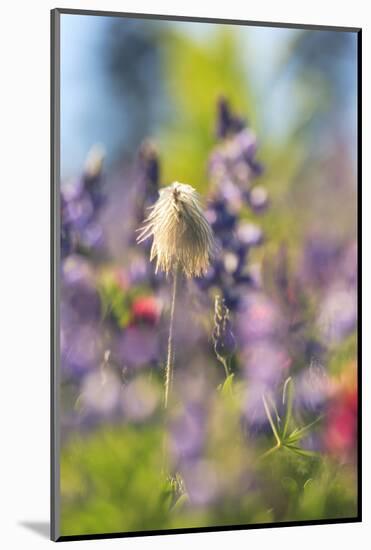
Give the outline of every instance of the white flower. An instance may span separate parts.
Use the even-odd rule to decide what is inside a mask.
[[[178,269],[184,273],[187,277],[202,276],[208,268],[214,248],[214,242],[212,230],[202,210],[200,197],[192,186],[176,182],[160,190],[160,195],[140,231],[137,241],[139,243],[153,236],[153,241],[151,250],[150,261],[156,259],[156,270],[161,269],[167,274]]]

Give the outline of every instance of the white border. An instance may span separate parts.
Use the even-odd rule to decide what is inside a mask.
[[[371,361],[370,346],[367,340],[367,328],[371,326],[371,299],[367,282],[371,280],[371,248],[368,244],[371,231],[371,217],[368,213],[371,201],[368,155],[370,144],[367,122],[370,118],[370,79],[368,57],[370,42],[368,30],[370,19],[365,0],[338,3],[315,0],[304,3],[291,0],[248,2],[233,0],[223,3],[187,1],[144,1],[92,0],[61,2],[19,0],[2,6],[1,45],[0,49],[2,73],[1,102],[2,169],[1,174],[1,298],[2,337],[1,370],[2,394],[0,399],[2,434],[0,477],[2,510],[1,515],[1,539],[5,548],[39,548],[52,543],[31,530],[22,526],[22,522],[47,522],[49,517],[49,185],[49,10],[55,7],[141,12],[268,21],[363,27],[363,98],[364,129],[363,142],[364,158],[363,185],[364,225],[363,229],[364,301],[363,417],[364,427],[364,524],[356,524],[235,532],[182,535],[160,537],[67,543],[80,548],[95,545],[125,545],[130,548],[167,549],[175,543],[179,548],[232,545],[237,549],[247,547],[313,549],[313,544],[323,549],[330,545],[342,550],[370,539],[370,477],[367,466],[370,461],[370,444],[367,434],[370,417],[370,384],[367,361]]]

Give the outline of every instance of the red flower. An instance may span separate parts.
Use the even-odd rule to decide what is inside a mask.
[[[326,446],[330,452],[344,457],[352,453],[356,449],[357,431],[357,390],[354,386],[351,388],[347,388],[337,395],[333,402],[330,406],[328,416],[328,423],[325,438]]]
[[[152,296],[148,296],[146,297],[141,297],[137,298],[133,301],[132,308],[133,322],[136,323],[156,324],[158,322],[160,315],[160,307],[158,301]]]

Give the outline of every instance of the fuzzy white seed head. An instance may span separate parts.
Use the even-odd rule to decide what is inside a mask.
[[[208,268],[214,249],[214,242],[212,230],[202,210],[200,197],[192,186],[176,182],[160,190],[160,195],[156,203],[151,207],[151,211],[140,231],[137,241],[139,243],[153,236],[150,260],[156,259],[156,273],[159,269],[167,273],[174,272],[177,268],[190,278],[196,276],[202,276]]]

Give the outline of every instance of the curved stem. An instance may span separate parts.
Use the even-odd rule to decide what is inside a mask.
[[[225,373],[226,379],[227,379],[230,373],[229,370],[227,360],[218,353],[217,348],[217,341],[215,341],[214,344],[214,351],[216,356],[218,360],[223,366]]]
[[[168,348],[166,368],[165,377],[165,397],[164,406],[166,410],[168,404],[169,394],[171,389],[173,377],[174,359],[173,331],[174,317],[175,305],[177,290],[177,285],[179,269],[176,266],[173,276],[173,288],[171,305],[170,318],[169,332],[168,341]]]
[[[218,354],[217,353],[217,357],[222,364],[224,368],[225,372],[226,379],[228,378],[230,373],[229,370],[227,360]]]

